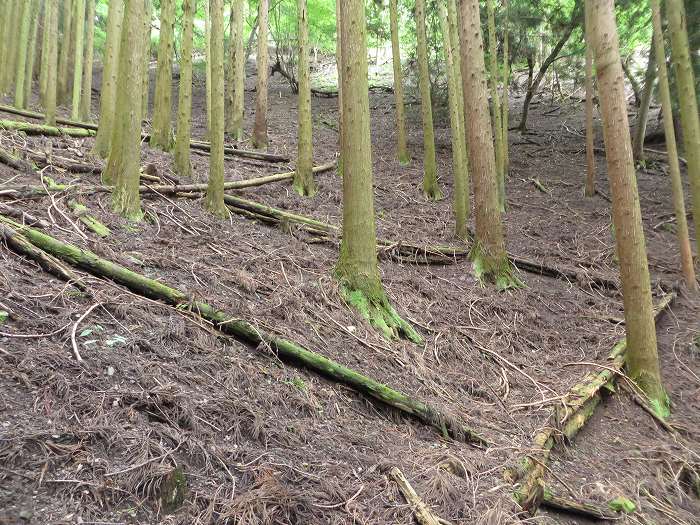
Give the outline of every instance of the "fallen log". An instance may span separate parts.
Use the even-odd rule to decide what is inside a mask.
[[[105,225],[93,216],[88,213],[88,208],[84,205],[74,200],[69,200],[68,205],[74,214],[87,228],[100,237],[106,237],[111,234],[111,230]]]
[[[563,439],[571,441],[582,427],[587,423],[602,399],[602,389],[611,388],[624,367],[627,347],[626,340],[622,339],[613,348],[604,369],[589,372],[582,380],[571,388],[561,401],[561,405],[552,414],[548,424],[533,439],[531,448],[534,452],[528,455],[514,468],[507,468],[503,477],[515,487],[514,497],[520,504],[524,512],[534,514],[541,501],[541,496],[543,489],[542,479],[547,469],[546,463],[554,446]],[[657,322],[676,297],[675,291],[665,295],[655,308],[654,318]]]
[[[616,519],[620,516],[605,506],[588,502],[583,502],[557,495],[552,492],[548,489],[544,489],[542,505],[551,509],[572,514],[599,521]]]
[[[186,310],[212,323],[216,329],[258,349],[268,346],[282,359],[298,364],[331,380],[345,384],[360,393],[366,395],[440,430],[444,435],[463,440],[482,446],[489,446],[488,442],[477,433],[431,406],[406,395],[322,355],[302,347],[291,341],[271,335],[258,327],[188,296],[183,292],[132,271],[120,265],[102,258],[91,252],[60,241],[32,228],[20,225],[0,214],[0,222],[7,224],[21,232],[33,245],[72,265],[79,267],[98,277],[108,279],[127,288],[136,294],[168,304],[182,310]]]
[[[12,250],[33,260],[39,264],[42,269],[64,281],[71,284],[83,292],[85,287],[71,270],[67,268],[52,256],[36,246],[10,226],[6,224],[0,224],[0,236]]]
[[[393,467],[390,471],[390,475],[397,485],[413,512],[417,522],[421,525],[449,525],[449,523],[439,518],[421,498],[410,484],[401,470],[397,467]]]
[[[6,120],[0,120],[0,129],[20,131],[30,135],[59,136],[84,137],[93,137],[96,133],[96,127],[81,125],[83,123],[71,122],[72,126],[66,127],[61,127],[25,122]],[[288,156],[254,151],[242,150],[229,146],[224,146],[224,153],[228,155],[255,159],[273,163],[285,163],[291,161]],[[209,152],[211,147],[210,143],[199,141],[191,141],[190,146],[193,149]],[[146,133],[141,134],[142,140],[146,141],[150,140],[150,134]]]
[[[51,225],[46,220],[39,218],[23,210],[18,209],[3,203],[0,203],[0,213],[19,220],[22,223],[31,226],[36,226],[40,228],[47,228]]]
[[[41,120],[45,120],[45,115],[40,113],[4,105],[0,105],[0,111],[30,118]],[[75,121],[57,116],[56,121],[59,124],[66,125],[72,127],[77,127],[96,131],[98,127],[96,124],[84,122]]]
[[[0,147],[0,163],[4,164],[12,168],[22,172],[29,173],[33,173],[34,169],[31,164],[13,155],[8,151]]]

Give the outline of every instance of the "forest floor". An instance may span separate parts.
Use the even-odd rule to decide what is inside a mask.
[[[289,223],[274,227],[234,214],[225,222],[205,214],[200,200],[144,195],[145,220],[134,226],[111,213],[109,194],[79,191],[18,200],[4,194],[1,201],[47,220],[46,232],[188,293],[265,330],[287,338],[459,417],[494,444],[486,449],[442,437],[436,430],[358,395],[351,389],[281,361],[266,347],[250,348],[182,311],[136,295],[111,282],[77,271],[88,291],[81,292],[41,270],[37,264],[0,245],[0,308],[11,314],[0,328],[0,523],[169,523],[410,524],[415,515],[387,473],[399,466],[422,499],[443,519],[453,523],[505,524],[518,522],[511,486],[502,473],[532,450],[532,439],[563,395],[587,373],[605,367],[608,353],[624,335],[620,292],[595,286],[591,275],[617,280],[604,156],[598,155],[598,196],[584,199],[585,154],[580,101],[550,101],[548,94],[532,105],[528,135],[512,132],[506,222],[508,250],[513,255],[576,271],[576,281],[518,272],[527,287],[502,293],[475,280],[467,260],[437,265],[382,258],[382,280],[393,305],[425,338],[425,346],[384,339],[344,303],[331,276],[338,249]],[[602,504],[620,495],[635,501],[637,511],[617,518],[618,523],[697,524],[700,506],[683,477],[700,463],[700,301],[681,293],[658,323],[659,353],[678,434],[667,433],[621,389],[608,396],[576,440],[553,453],[545,480],[557,493]],[[436,113],[438,165],[445,200],[427,203],[420,194],[422,138],[418,105],[409,106],[411,165],[403,168],[394,160],[395,132],[392,93],[373,91],[370,96],[377,227],[380,238],[423,244],[458,244],[452,234],[450,141],[447,115]],[[679,279],[669,183],[662,155],[637,174],[656,303]],[[332,171],[317,175],[319,194],[313,199],[298,197],[285,181],[237,192],[242,197],[341,225],[342,180]],[[269,151],[294,157],[296,149],[296,96],[275,76],[270,88]],[[35,137],[2,130],[0,145],[22,155],[30,150],[89,163],[92,139]],[[337,150],[337,98],[313,98],[315,160],[318,165],[334,160]],[[227,156],[227,181],[292,170],[293,163],[279,165]],[[177,466],[182,469],[188,488],[184,503],[170,515],[159,499]],[[100,239],[76,220],[66,205],[70,197],[77,198],[113,232]],[[164,180],[173,175],[172,157],[143,145],[142,164],[152,164]],[[61,183],[96,185],[100,177],[49,167],[43,172]],[[0,187],[39,183],[39,177],[0,164]],[[542,508],[530,523],[567,524],[589,521]],[[206,123],[200,84],[195,93],[194,136],[203,137]],[[193,151],[194,172],[205,181],[209,157]],[[246,93],[246,129],[252,129],[254,92]],[[517,122],[522,98],[512,100],[512,122]],[[71,333],[85,361],[73,360]],[[27,120],[1,111],[0,118]]]

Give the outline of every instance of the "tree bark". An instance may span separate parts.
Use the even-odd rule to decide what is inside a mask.
[[[596,192],[596,173],[597,169],[596,164],[594,144],[595,140],[595,133],[593,125],[594,113],[594,106],[593,102],[594,94],[593,67],[593,51],[590,32],[589,10],[585,10],[584,32],[586,49],[585,54],[585,88],[586,92],[585,107],[586,151],[586,166],[587,170],[584,195],[588,197],[593,197]]]
[[[342,77],[342,49],[341,26],[341,5],[342,0],[336,0],[335,4],[336,16],[336,61],[337,77],[338,91],[339,147],[339,154],[337,172],[340,177],[343,173],[343,164],[342,149],[344,128],[343,115],[343,100]]]
[[[211,30],[210,49],[212,101],[210,124],[210,133],[211,141],[208,188],[205,199],[205,207],[213,214],[222,218],[228,217],[228,212],[224,203],[224,104],[224,53],[223,0],[210,0],[210,26]]]
[[[57,82],[57,57],[58,35],[58,9],[57,0],[46,0],[47,20],[47,61],[46,80],[45,121],[46,125],[55,126],[56,122]]]
[[[452,144],[452,157],[454,188],[453,204],[455,219],[455,234],[457,238],[467,241],[468,236],[467,222],[468,212],[467,206],[468,198],[468,174],[466,148],[466,137],[464,127],[464,101],[463,97],[461,68],[459,62],[460,53],[458,39],[456,32],[456,5],[455,0],[448,0],[449,10],[441,0],[439,7],[442,26],[446,63],[446,68],[448,83],[448,98]]]
[[[78,119],[86,122],[90,121],[90,116],[92,104],[92,86],[93,74],[94,52],[94,32],[95,10],[95,0],[87,0],[87,13],[86,18],[87,22],[86,33],[87,38],[85,44],[85,61],[82,82],[82,95]]]
[[[192,96],[192,65],[193,31],[194,18],[196,10],[196,0],[184,0],[183,5],[180,72],[178,103],[177,132],[175,146],[174,158],[175,170],[178,175],[188,178],[192,176],[192,169],[190,155]]]
[[[303,196],[314,196],[317,191],[313,176],[312,118],[311,111],[311,94],[309,60],[309,45],[307,0],[297,0],[298,46],[298,150],[296,170],[293,187],[296,192]]]
[[[503,33],[503,75],[502,118],[502,129],[503,137],[502,141],[503,147],[503,169],[502,169],[504,184],[504,189],[509,172],[510,161],[509,150],[509,89],[510,75],[509,36],[510,10],[508,0],[503,0],[503,6],[505,13],[505,19]]]
[[[485,69],[478,0],[460,0],[461,16],[460,36],[461,40],[461,71],[470,73],[463,75],[464,109],[469,118],[467,130],[467,138],[469,146],[469,167],[473,182],[475,209],[475,229],[476,237],[472,251],[475,272],[479,278],[496,282],[501,289],[519,285],[519,281],[512,276],[511,267],[506,254],[503,227],[500,214],[496,175],[494,149],[488,103]]]
[[[683,0],[668,0],[666,4],[669,30],[671,37],[673,67],[677,84],[681,126],[683,132],[684,146],[684,151],[688,167],[688,177],[691,188],[691,196],[698,254],[700,254],[700,119],[695,89],[695,80],[690,55],[685,11]]]
[[[120,47],[119,72],[116,89],[116,110],[111,143],[111,149],[106,167],[103,173],[103,180],[114,181],[114,189],[112,195],[112,202],[114,211],[133,221],[138,221],[142,218],[139,189],[141,148],[141,77],[143,70],[143,20],[145,13],[144,0],[126,0]]]
[[[668,398],[663,387],[659,368],[649,274],[639,200],[631,148],[624,83],[614,11],[614,0],[588,0],[585,8],[590,9],[591,31],[602,113],[608,177],[611,186],[613,219],[617,249],[620,265],[627,340],[629,351],[627,362],[629,374],[649,397],[652,403],[660,414],[668,413]]]
[[[229,116],[227,124],[227,131],[237,142],[243,140],[244,126],[243,120],[244,116],[245,68],[245,57],[243,45],[245,7],[247,3],[240,0],[232,0],[231,5],[230,55],[229,66],[230,75],[228,88],[229,108]]]
[[[174,44],[175,0],[161,0],[160,33],[159,37],[158,56],[154,102],[150,146],[168,152],[172,147],[172,133],[171,129],[172,109],[172,67]],[[141,87],[141,82],[137,85]]]
[[[647,68],[645,75],[644,89],[641,98],[640,105],[637,112],[635,132],[633,144],[633,157],[636,163],[643,163],[645,159],[644,154],[644,144],[650,107],[656,78],[655,43],[655,37],[652,36],[649,53]]]
[[[42,30],[41,59],[40,65],[39,84],[39,95],[40,103],[45,109],[46,99],[47,80],[48,68],[48,61],[49,39],[50,33],[48,29],[48,11],[47,2],[44,0],[43,5],[42,20],[41,24]]]
[[[110,143],[113,130],[115,114],[116,92],[117,77],[119,69],[119,60],[122,28],[124,12],[124,0],[110,0],[107,24],[107,29],[103,62],[104,62],[100,94],[99,121],[93,151],[103,159],[108,157],[110,150]],[[113,183],[103,178],[102,182],[106,184]]]
[[[503,144],[502,115],[500,109],[500,99],[498,89],[498,60],[496,36],[494,0],[487,0],[488,37],[490,72],[489,76],[490,80],[491,104],[492,111],[495,158],[497,185],[500,210],[505,212],[505,182],[503,172]]]
[[[399,21],[397,0],[390,0],[390,26],[392,49],[393,81],[396,111],[397,139],[397,157],[401,165],[406,165],[410,163],[410,154],[408,154],[405,114],[404,97],[403,80],[399,38]]]
[[[430,200],[440,200],[443,195],[438,185],[435,146],[431,93],[431,85],[429,73],[425,19],[425,0],[416,0],[415,9],[417,48],[417,57],[419,73],[419,85],[421,100],[421,113],[422,117],[424,149],[423,154],[423,195]]]
[[[80,113],[83,67],[84,37],[85,7],[85,0],[74,0],[74,62],[72,96],[72,105],[71,118],[77,121],[80,117]],[[85,95],[90,97],[90,94]]]
[[[150,70],[151,48],[151,26],[153,11],[153,7],[152,0],[145,0],[145,7],[146,15],[144,18],[144,53],[142,81],[142,121],[148,120],[148,115],[150,92]]]
[[[210,139],[211,127],[212,97],[212,86],[211,51],[211,0],[204,0],[205,32],[204,39],[205,37],[205,90],[206,112],[206,119],[207,127],[206,129],[207,139]]]
[[[68,100],[70,80],[69,79],[70,59],[71,43],[72,45],[73,0],[63,0],[62,23],[62,32],[61,45],[58,66],[58,77],[57,98],[60,104]]]
[[[542,63],[535,78],[529,83],[525,98],[523,105],[521,120],[518,128],[521,133],[527,131],[527,119],[530,102],[536,93],[551,64],[556,60],[561,50],[568,41],[580,21],[581,15],[581,5],[580,0],[576,0],[572,12],[570,21],[559,40],[546,58]]]
[[[268,8],[269,0],[260,0],[258,19],[258,45],[256,62],[257,70],[256,101],[255,121],[252,138],[252,144],[255,149],[266,149],[268,145],[267,120],[268,104],[268,78],[269,76],[268,65],[269,58],[268,53]]]
[[[14,100],[15,106],[21,109],[26,108],[25,93],[25,80],[31,84],[31,79],[26,79],[26,70],[27,52],[29,37],[29,33],[31,22],[32,3],[31,0],[25,0],[20,7],[21,11],[21,20],[18,37],[16,66],[15,75],[15,96]]]
[[[658,82],[662,108],[664,129],[672,192],[672,198],[676,221],[676,233],[679,245],[681,264],[681,272],[688,290],[696,291],[697,289],[687,222],[682,183],[673,119],[673,111],[667,73],[660,5],[659,0],[650,0],[654,35],[652,41],[655,45],[655,49],[650,52],[650,61],[654,61],[651,57],[655,55],[664,58],[658,61]]]

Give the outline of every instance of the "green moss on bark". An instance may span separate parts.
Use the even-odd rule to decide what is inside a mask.
[[[482,282],[490,282],[495,283],[498,290],[517,289],[522,288],[526,285],[513,273],[514,268],[506,256],[500,257],[490,256],[476,240],[470,252],[470,256],[473,265],[474,275]]]

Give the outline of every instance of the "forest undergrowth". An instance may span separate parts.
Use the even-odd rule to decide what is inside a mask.
[[[421,194],[421,162],[400,166],[394,159],[393,95],[375,90],[370,97],[378,238],[388,241],[380,265],[383,286],[398,314],[416,328],[425,344],[386,340],[346,304],[331,275],[337,257],[338,237],[294,222],[238,213],[220,221],[202,210],[202,194],[187,197],[153,192],[143,194],[144,221],[133,225],[111,213],[109,193],[94,191],[100,173],[76,173],[56,165],[93,165],[91,138],[29,136],[12,130],[0,130],[0,147],[32,156],[39,168],[27,171],[0,164],[0,204],[35,217],[42,231],[179,290],[275,336],[283,337],[416,398],[481,434],[489,447],[443,437],[438,430],[280,358],[269,344],[247,345],[225,335],[191,311],[137,295],[123,287],[72,267],[82,286],[67,284],[1,243],[0,387],[6,394],[0,402],[0,523],[213,523],[413,523],[414,515],[390,474],[398,466],[435,514],[452,523],[589,523],[545,508],[536,518],[517,517],[512,486],[503,473],[538,453],[532,439],[566,413],[565,394],[586,375],[608,368],[608,355],[625,334],[603,156],[598,158],[598,195],[584,199],[585,147],[580,100],[539,98],[531,106],[530,133],[511,133],[511,169],[507,184],[506,236],[510,255],[563,271],[569,279],[517,270],[524,288],[500,293],[476,280],[463,256],[434,261],[419,250],[406,256],[401,245],[462,245],[452,236],[450,139],[447,115],[435,114],[437,161],[444,201],[426,201]],[[675,291],[678,267],[664,154],[654,153],[646,169],[637,172],[655,303],[678,294],[658,320],[660,362],[673,409],[666,429],[639,405],[639,396],[621,380],[572,443],[558,443],[544,472],[545,485],[555,494],[608,509],[608,501],[621,497],[635,503],[635,512],[615,517],[619,523],[694,523],[700,510],[696,492],[700,489],[699,300]],[[333,170],[315,175],[319,193],[312,199],[297,196],[288,180],[232,192],[236,196],[340,227],[342,212],[341,180]],[[270,153],[293,157],[296,150],[295,95],[273,76],[269,119]],[[315,165],[334,161],[337,149],[337,99],[317,96],[313,104]],[[294,165],[227,156],[224,173],[228,182],[292,170]],[[142,183],[191,183],[173,175],[172,157],[143,145],[142,163],[150,177]],[[28,196],[11,190],[41,184],[40,173],[69,189]],[[409,106],[409,148],[420,159],[419,107]],[[193,137],[205,136],[202,85],[194,91]],[[193,149],[193,181],[206,180],[208,157]],[[109,228],[102,238],[84,225],[85,212]],[[32,120],[0,112],[2,119]],[[88,209],[76,214],[73,199]],[[246,107],[252,106],[254,94],[246,93]]]

